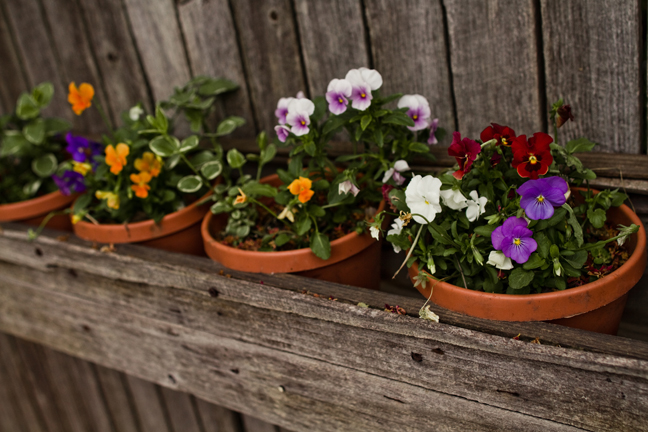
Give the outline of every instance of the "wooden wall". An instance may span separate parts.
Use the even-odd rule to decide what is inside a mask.
[[[69,81],[95,83],[98,97],[114,120],[120,111],[141,100],[148,106],[168,96],[174,87],[199,74],[223,75],[240,83],[242,88],[223,102],[222,110],[245,117],[249,124],[238,136],[251,137],[261,130],[271,130],[275,123],[274,108],[278,99],[302,91],[311,96],[323,94],[330,79],[343,76],[348,69],[365,65],[380,70],[385,80],[385,92],[421,93],[430,100],[433,115],[439,118],[443,127],[475,137],[490,121],[508,124],[521,134],[547,129],[547,107],[560,96],[572,104],[578,122],[566,128],[565,137],[585,135],[600,143],[599,152],[645,153],[646,121],[644,15],[639,0],[189,0],[0,0],[0,113],[9,110],[22,90],[48,79],[55,83],[57,97],[49,113],[67,116],[79,132],[98,133],[103,128],[95,110],[75,118],[66,103],[66,89]]]

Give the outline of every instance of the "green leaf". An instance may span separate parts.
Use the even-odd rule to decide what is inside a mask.
[[[276,146],[273,144],[269,144],[265,149],[261,150],[260,155],[260,159],[259,163],[263,165],[269,163],[275,157],[277,150]]]
[[[38,145],[42,143],[45,137],[45,124],[42,119],[38,118],[27,124],[23,129],[23,134],[26,139],[32,143]]]
[[[235,90],[239,87],[235,82],[223,78],[211,79],[211,78],[198,88],[198,93],[204,96],[215,96],[227,92]]]
[[[326,211],[321,207],[317,205],[313,204],[310,204],[308,208],[309,213],[315,217],[318,218],[324,217],[326,215]]]
[[[44,120],[46,135],[51,136],[68,131],[71,127],[71,124],[65,120],[57,118],[48,118]]]
[[[6,131],[4,138],[1,142],[0,151],[0,156],[15,155],[21,154],[29,148],[30,144],[24,137],[20,132],[14,131]]]
[[[87,193],[82,195],[74,202],[72,213],[74,214],[78,214],[88,207],[92,201],[94,197],[93,195]]]
[[[232,210],[232,207],[224,201],[220,201],[215,203],[215,204],[211,206],[211,211],[213,214],[217,214],[225,212],[228,212]]]
[[[565,149],[569,154],[586,152],[590,152],[597,144],[584,137],[572,140],[566,143]]]
[[[149,146],[152,152],[159,156],[164,157],[168,157],[174,155],[179,149],[175,142],[168,137],[164,136],[158,136],[150,141]]]
[[[533,238],[535,239],[538,246],[538,253],[542,259],[547,259],[550,251],[551,243],[545,234],[541,232],[534,234]]]
[[[492,232],[497,228],[495,225],[482,225],[484,226],[479,226],[474,228],[474,233],[485,237],[491,237]]]
[[[563,256],[562,259],[564,260],[576,269],[582,268],[588,258],[588,252],[584,250],[578,250],[580,251],[575,251],[573,255],[568,257]]]
[[[381,148],[383,147],[384,143],[384,137],[383,132],[379,129],[381,128],[376,128],[374,131],[374,138],[377,146]]]
[[[287,243],[291,240],[291,237],[288,235],[284,233],[282,233],[276,237],[274,241],[276,246],[279,247],[280,247]]]
[[[310,217],[306,217],[298,220],[294,223],[294,230],[297,235],[302,236],[308,232],[311,228],[312,224]]]
[[[411,142],[408,147],[410,151],[418,153],[429,153],[431,148],[427,145],[422,143],[416,142]]]
[[[603,227],[605,223],[606,219],[606,213],[602,208],[598,208],[594,210],[590,209],[587,210],[587,216],[593,227],[598,229]]]
[[[304,149],[308,155],[313,156],[314,156],[317,150],[316,144],[312,141],[310,141],[304,144]]]
[[[179,162],[181,158],[181,154],[175,154],[166,159],[165,164],[165,168],[168,170],[172,170]]]
[[[534,277],[534,273],[530,271],[525,270],[519,267],[513,270],[509,276],[509,286],[514,289],[520,289],[525,287],[530,284]]]
[[[332,116],[325,122],[323,127],[322,134],[326,135],[327,134],[341,127],[346,123],[347,119],[343,117],[337,116]]]
[[[582,246],[584,241],[582,229],[577,219],[574,214],[573,209],[566,203],[561,207],[569,212],[568,224],[572,227],[574,236],[577,240],[578,247]]]
[[[355,131],[355,141],[359,141],[362,135],[363,131],[361,128],[362,127],[357,127]]]
[[[261,196],[268,197],[272,197],[276,196],[277,192],[276,188],[268,184],[262,184],[255,181],[246,183],[241,189],[248,195],[255,197]]]
[[[188,193],[192,193],[197,192],[201,188],[203,184],[201,178],[195,175],[191,175],[182,178],[178,183],[177,187],[181,192]]]
[[[16,109],[16,115],[22,120],[28,120],[37,117],[40,113],[40,109],[38,104],[31,95],[24,93],[19,97]]]
[[[364,115],[361,120],[361,127],[363,131],[366,130],[366,129],[372,121],[372,119],[371,115],[367,115],[369,114],[365,115]]]
[[[242,167],[246,162],[244,155],[236,149],[230,149],[227,154],[227,161],[230,167],[237,169]]]
[[[50,102],[53,96],[54,91],[54,87],[51,83],[47,82],[43,82],[34,88],[32,92],[32,96],[35,101],[41,108],[45,108]]]
[[[45,178],[50,176],[55,173],[58,165],[58,162],[54,154],[49,153],[32,161],[32,169],[39,177]]]
[[[318,232],[315,232],[311,237],[310,247],[314,254],[318,257],[324,260],[330,259],[331,252],[331,248],[328,236]]]
[[[404,191],[397,189],[392,189],[388,195],[393,205],[400,211],[409,212],[409,208],[406,203],[406,199]]]
[[[204,164],[201,168],[201,172],[208,180],[212,180],[221,174],[223,167],[221,161],[211,161]]]
[[[537,253],[532,253],[529,259],[526,263],[523,264],[523,269],[526,270],[532,270],[541,267],[546,263],[544,259],[540,257],[541,256]]]
[[[192,135],[183,140],[181,143],[179,151],[182,153],[185,153],[195,148],[199,145],[199,140],[198,136],[194,135]]]
[[[159,104],[156,107],[155,117],[158,128],[162,133],[166,133],[168,129],[168,120],[162,109]]]
[[[245,124],[245,120],[241,117],[231,116],[220,122],[217,128],[216,135],[219,136],[223,136],[231,134],[236,128],[241,126]]]
[[[383,123],[399,125],[404,126],[408,126],[413,127],[415,124],[413,120],[405,113],[401,111],[395,111],[383,117],[382,120]]]

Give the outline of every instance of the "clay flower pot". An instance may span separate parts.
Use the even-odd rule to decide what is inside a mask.
[[[10,204],[6,204],[0,205],[0,222],[19,222],[38,227],[49,213],[66,209],[75,200],[77,195],[66,196],[57,191],[39,197],[28,200]],[[47,228],[71,232],[72,226],[69,215],[56,215],[48,221]]]
[[[246,251],[225,245],[216,240],[213,235],[219,232],[227,225],[227,214],[215,215],[209,212],[202,221],[202,233],[205,251],[209,257],[231,269],[255,273],[290,273],[326,281],[378,290],[380,282],[380,254],[381,242],[375,240],[367,232],[360,235],[353,232],[331,242],[331,257],[327,260],[319,259],[308,247],[296,250],[269,252]],[[261,182],[277,186],[282,184],[277,175],[272,175],[262,179]],[[383,211],[385,204],[383,200],[377,212]]]
[[[475,317],[504,321],[545,321],[576,328],[609,334],[616,334],[626,302],[629,290],[637,283],[644,273],[647,258],[645,229],[640,219],[627,205],[608,210],[608,218],[614,225],[621,224],[628,226],[633,223],[640,227],[638,232],[625,241],[631,254],[627,262],[610,274],[594,282],[578,287],[547,293],[521,295],[499,294],[474,291],[443,282],[429,281],[424,290],[420,285],[416,287],[422,295],[428,298],[433,285],[431,302],[448,309]],[[418,265],[414,264],[408,271],[411,279],[419,273]]]
[[[195,204],[208,196],[211,192],[197,201],[178,211],[165,216],[159,223],[149,220],[128,224],[96,224],[85,221],[80,221],[73,226],[74,233],[82,239],[106,244],[133,243],[173,252],[204,256],[201,234],[200,222],[209,210],[208,202],[199,206]]]

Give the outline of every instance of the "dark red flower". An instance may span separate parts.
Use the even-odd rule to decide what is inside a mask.
[[[574,121],[574,117],[571,111],[571,109],[570,105],[564,105],[557,109],[556,127],[559,128],[565,123],[569,120]]]
[[[524,178],[538,179],[540,175],[546,174],[553,161],[549,144],[554,141],[548,134],[540,132],[534,134],[532,138],[527,141],[526,135],[522,135],[515,138],[511,147],[513,152],[513,159],[512,166],[517,169],[518,174]]]
[[[484,143],[493,139],[497,139],[497,145],[511,146],[513,140],[516,136],[514,130],[507,126],[502,126],[495,123],[491,123],[491,126],[485,128],[480,134],[480,138]]]
[[[456,159],[459,166],[459,170],[454,172],[453,176],[458,179],[461,179],[466,173],[470,172],[473,163],[481,151],[481,146],[475,141],[468,138],[461,139],[461,134],[458,132],[453,132],[453,139],[452,143],[448,149],[448,154]]]

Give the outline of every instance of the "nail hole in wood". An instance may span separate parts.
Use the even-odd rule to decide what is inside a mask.
[[[82,329],[86,332],[90,332],[91,330],[91,328],[87,325],[83,324],[85,325],[82,325]]]
[[[109,61],[114,62],[117,60],[118,60],[118,56],[114,53],[111,52],[107,54],[107,57]]]
[[[502,390],[497,389],[497,392],[500,393],[504,393],[517,397],[518,397],[521,395],[517,392],[513,392]]]
[[[209,288],[208,292],[210,296],[215,298],[219,296],[219,292],[216,288],[212,287],[210,288]]]
[[[444,355],[444,351],[439,348],[436,348],[432,350],[433,353],[441,355]]]
[[[178,383],[177,382],[173,375],[169,374],[168,377],[170,381],[174,384]]]
[[[271,10],[269,14],[270,19],[273,21],[277,21],[278,19],[278,14],[275,10]]]
[[[35,254],[38,256],[42,256],[43,254],[42,250],[39,248],[35,248]]]
[[[235,374],[239,374],[239,369],[237,368],[233,369],[230,370],[230,371]]]
[[[77,272],[73,269],[69,269],[68,271],[69,275],[76,278],[77,276],[78,278],[78,276]]]
[[[418,353],[411,352],[411,356],[412,360],[413,360],[420,363],[423,359],[422,355]]]

